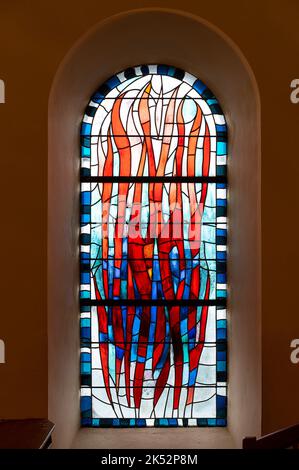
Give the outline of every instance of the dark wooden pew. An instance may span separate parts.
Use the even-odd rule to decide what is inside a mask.
[[[12,420],[0,420],[0,449],[45,449],[49,448],[52,442],[52,433],[54,429],[54,424],[46,419],[32,419]]]
[[[299,442],[299,424],[297,424],[283,429],[258,438],[254,437],[247,437],[243,439],[243,449],[277,449],[298,448]]]

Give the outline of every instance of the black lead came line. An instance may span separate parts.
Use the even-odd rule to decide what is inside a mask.
[[[166,137],[177,138],[192,138],[196,139],[205,138],[213,138],[224,137],[225,131],[219,131],[218,135],[216,134],[203,134],[199,135],[185,134],[174,134],[170,133],[152,134],[111,134],[90,134],[86,135],[84,134],[80,134],[80,138],[84,139],[85,138],[95,138],[100,139],[98,138],[119,137],[134,138],[138,137],[138,138],[142,139],[146,137],[158,139],[162,139]],[[167,124],[171,124],[176,125],[175,121]]]
[[[208,300],[200,299],[175,299],[171,300],[159,299],[102,299],[98,300],[94,299],[80,299],[81,306],[217,306],[225,308],[226,306],[226,299],[206,299]]]
[[[198,176],[193,177],[187,176],[157,176],[153,177],[149,176],[81,176],[80,180],[83,183],[101,183],[105,182],[126,183],[159,183],[157,182],[166,183],[212,183],[227,184],[227,176]]]

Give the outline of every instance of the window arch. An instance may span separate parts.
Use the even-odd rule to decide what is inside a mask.
[[[96,91],[87,107],[81,127],[81,290],[81,406],[82,426],[226,426],[226,180],[227,134],[225,118],[215,97],[202,81],[179,68],[163,65],[143,65],[129,68],[112,77]]]

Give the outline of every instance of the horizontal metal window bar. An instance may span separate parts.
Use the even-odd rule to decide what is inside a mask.
[[[82,138],[90,137],[97,138],[105,138],[109,137],[118,138],[130,138],[137,137],[141,139],[147,137],[159,139],[162,139],[166,137],[172,137],[170,138],[178,137],[176,138],[182,137],[193,138],[197,139],[206,137],[207,138],[217,138],[221,136],[223,137],[223,136],[227,134],[223,132],[225,131],[219,131],[219,134],[203,134],[199,135],[185,134],[180,134],[164,133],[159,135],[155,134],[126,134],[128,133],[122,134],[100,134],[102,133],[96,134],[86,134],[88,135],[82,134],[79,136]],[[176,125],[176,123],[167,123],[170,124]]]
[[[87,222],[92,225],[99,225],[112,224],[118,222],[119,224],[130,225],[137,225],[144,227],[151,226],[155,227],[160,225],[164,227],[170,220],[163,221],[159,221],[155,220],[151,222],[150,220],[142,222],[138,221],[138,217],[139,216],[135,215],[132,220],[125,220],[115,219],[111,217],[108,221]],[[220,222],[216,223],[208,222],[195,222],[184,220],[176,222],[171,220],[171,225],[174,226],[188,225],[208,226],[216,228],[216,225],[226,225],[226,223]]]
[[[169,306],[167,307],[176,306],[226,306],[226,299],[220,298],[215,299],[175,299],[171,300],[159,299],[99,299],[101,300],[93,299],[80,299],[80,304],[83,306],[149,306]]]
[[[187,383],[182,385],[166,385],[165,387],[161,386],[149,385],[134,386],[132,385],[127,388],[129,389],[136,389],[140,388],[153,389],[163,389],[163,390],[179,388],[188,388],[190,387]],[[224,388],[228,387],[224,385],[219,386],[216,382],[211,384],[207,384],[195,385],[191,387],[197,388]],[[116,385],[108,387],[111,389],[116,389],[121,391],[123,389],[127,389],[126,385],[122,386],[118,386],[118,387]],[[97,386],[91,385],[92,390],[93,389],[106,389],[106,387],[104,386]],[[100,370],[102,369],[94,368],[91,370]],[[217,365],[215,364],[210,364],[215,366]],[[84,374],[81,375],[84,377]],[[84,386],[81,387],[84,388]]]
[[[92,345],[92,347],[99,346],[97,345],[103,344],[107,344],[116,346],[119,345],[143,344],[150,345],[161,345],[176,344],[176,342],[174,341],[159,341],[161,342],[155,341],[126,341],[128,342],[122,341],[124,342],[115,341],[111,340],[94,342],[86,340],[85,341],[83,337],[80,342],[85,345],[86,344]],[[223,345],[223,343],[228,341],[226,339],[222,340],[215,340],[214,342],[210,341],[191,341],[193,340],[186,341],[182,341],[181,344],[184,345],[197,344],[201,344],[206,345],[210,347],[216,347],[218,343],[219,344]]]
[[[149,262],[156,261],[161,261],[160,258],[136,258],[124,256],[121,258],[112,258],[114,257],[108,258],[101,257],[93,258],[82,258],[82,260],[95,261],[124,261],[122,260],[129,261],[151,261]],[[199,258],[201,259],[195,258],[172,258],[174,259],[167,258],[167,261],[184,261],[189,262],[204,261],[202,262],[209,261],[216,261],[220,260],[215,257],[216,258]],[[83,254],[84,252],[80,253]]]
[[[181,97],[172,97],[170,96],[166,97],[165,94],[162,97],[159,95],[155,97],[151,95],[147,97],[131,97],[118,95],[115,97],[102,95],[103,96],[102,100],[117,100],[119,99],[124,100],[122,99],[129,100],[135,99],[150,100],[156,100],[161,99],[159,100],[165,99],[165,100],[169,99],[176,100],[188,99],[196,101],[202,100],[200,101],[206,101],[206,99],[202,97],[198,96],[199,97],[194,97],[187,95],[185,95]],[[92,98],[91,101],[96,102]],[[141,74],[139,78],[142,78]],[[98,93],[101,95],[99,91]],[[209,113],[207,114],[211,114],[213,113]],[[91,107],[93,107],[92,104]],[[150,75],[152,74],[147,74]],[[137,78],[139,77],[134,77]],[[97,93],[96,91],[95,94]],[[214,103],[217,104],[219,103]]]
[[[84,182],[91,183],[98,183],[109,182],[120,183],[125,182],[134,184],[135,183],[212,183],[227,184],[227,176],[162,176],[99,176],[81,176],[80,180],[83,184]]]

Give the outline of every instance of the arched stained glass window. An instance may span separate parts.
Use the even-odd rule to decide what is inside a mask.
[[[164,65],[144,65],[130,68],[112,77],[96,91],[87,107],[81,129],[81,280],[80,298],[81,306],[81,408],[82,426],[226,426],[226,420],[226,177],[227,130],[224,116],[214,95],[199,79],[177,68]]]

